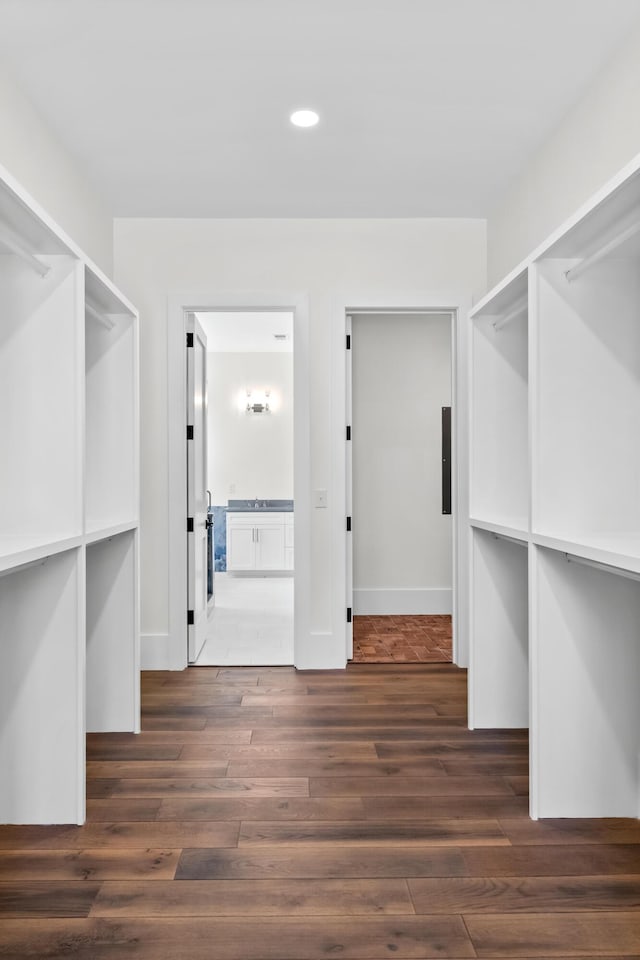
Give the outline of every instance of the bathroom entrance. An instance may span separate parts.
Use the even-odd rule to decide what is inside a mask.
[[[267,666],[293,664],[294,557],[293,431],[294,427],[293,376],[293,313],[288,311],[247,311],[199,310],[194,315],[206,334],[207,352],[207,480],[210,574],[210,591],[214,597],[207,624],[206,641],[192,664],[223,666]]]

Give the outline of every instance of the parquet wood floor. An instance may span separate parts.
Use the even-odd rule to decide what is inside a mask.
[[[92,735],[87,739],[88,819],[86,826],[0,827],[0,957],[111,960],[374,960],[381,958],[601,958],[640,958],[640,822],[634,820],[529,821],[527,810],[527,734],[519,730],[470,732],[466,726],[466,672],[447,664],[351,666],[344,672],[297,673],[291,668],[198,668],[179,673],[148,673],[143,676],[143,734]]]
[[[452,661],[452,617],[444,615],[395,616],[354,616],[353,621],[353,660],[357,663],[435,663]]]

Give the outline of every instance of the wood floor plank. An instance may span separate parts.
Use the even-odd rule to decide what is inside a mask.
[[[529,764],[528,757],[518,758],[500,758],[494,759],[489,757],[481,759],[455,759],[443,758],[441,762],[445,773],[452,776],[470,776],[477,774],[484,776],[528,776]]]
[[[86,765],[88,779],[141,779],[222,778],[227,775],[228,761],[186,761],[178,760],[169,762],[161,760],[150,760],[146,761],[89,761]]]
[[[151,821],[157,818],[162,801],[157,798],[135,798],[129,799],[110,798],[106,799],[91,799],[86,802],[87,822],[106,821],[120,821],[146,820]]]
[[[8,920],[0,924],[0,957],[24,960],[35,957],[48,960],[70,955],[76,960],[175,960],[263,960],[325,960],[329,956],[338,956],[346,960],[388,960],[389,956],[407,959],[431,957],[466,958],[475,955],[462,920],[458,917],[383,917],[333,918],[330,924],[325,917],[283,918],[161,918],[42,920],[28,927],[21,920]]]
[[[182,727],[152,730],[142,730],[141,734],[121,733],[111,733],[99,735],[103,744],[125,744],[134,743],[142,745],[163,744],[181,747],[185,745],[219,746],[250,745],[253,731],[252,727],[242,728],[227,728],[215,725],[207,728],[203,726],[193,729],[182,729]]]
[[[141,761],[158,760],[178,760],[182,746],[163,743],[156,744],[135,742],[119,743],[100,742],[87,737],[86,754],[87,760],[98,761],[110,761],[137,760]]]
[[[363,777],[409,777],[446,776],[446,771],[439,759],[420,759],[406,762],[402,764],[384,760],[320,759],[302,759],[288,760],[270,759],[262,761],[231,761],[227,772],[229,777],[321,777],[325,776],[358,778]]]
[[[200,819],[209,820],[300,820],[309,821],[334,819],[339,820],[356,819],[365,820],[365,808],[361,798],[291,798],[236,797],[223,798],[183,799],[171,798],[160,801],[157,819],[178,820]]]
[[[103,882],[90,904],[92,916],[128,917],[233,916],[243,917],[260,916],[313,916],[406,915],[415,913],[405,880],[397,879],[284,880],[272,878],[268,880],[195,880],[179,882]],[[0,886],[0,910],[2,905],[2,891]]]
[[[524,797],[507,796],[381,797],[367,797],[361,798],[366,818],[374,820],[412,820],[442,818],[482,817],[495,818],[522,816],[528,816],[528,798]],[[346,798],[330,798],[334,800]]]
[[[604,910],[640,910],[640,875],[615,877],[591,876],[568,877],[478,878],[430,878],[408,879],[409,887],[417,914],[461,912],[465,914],[490,913],[517,913],[521,912],[546,913]],[[640,912],[638,912],[638,928],[640,932]]]
[[[325,725],[275,726],[259,726],[254,729],[251,743],[288,742],[299,740],[312,740],[325,739],[333,741],[349,740],[382,741],[389,740],[396,741],[400,740],[421,742],[460,739],[466,742],[469,738],[469,732],[464,724],[454,725],[449,723],[445,726],[386,726],[382,725],[342,726]]]
[[[428,778],[386,777],[361,777],[354,780],[338,777],[314,777],[309,779],[309,795],[314,796],[435,796],[456,796],[463,795],[478,796],[501,795],[513,796],[513,791],[501,777],[432,777]]]
[[[313,760],[376,760],[378,757],[373,743],[360,741],[295,741],[291,743],[274,743],[244,745],[190,744],[182,746],[180,760],[203,760],[260,761],[308,759]]]
[[[534,914],[526,915],[465,915],[465,922],[478,957],[497,958],[569,957],[611,955],[632,956],[640,951],[640,928],[638,912],[598,912],[594,913]]]
[[[152,848],[104,849],[99,848],[78,850],[66,849],[24,851],[3,850],[0,859],[0,881],[62,881],[71,880],[94,881],[111,879],[116,880],[169,880],[173,879],[181,852],[180,849],[156,849]]]
[[[188,798],[224,796],[289,797],[304,797],[309,795],[308,782],[306,778],[215,778],[194,780],[184,779],[134,779],[115,781],[112,797],[183,797]]]
[[[100,888],[100,884],[83,881],[43,882],[14,882],[0,882],[0,920],[8,918],[34,918],[87,917]]]
[[[512,846],[501,849],[466,849],[463,854],[466,865],[465,873],[473,877],[492,876],[563,876],[629,874],[640,874],[640,847],[634,845],[594,843],[590,845]]]
[[[507,758],[528,759],[528,738],[511,737],[509,738],[464,736],[454,740],[441,739],[434,741],[416,741],[382,742],[374,744],[376,755],[381,759],[400,761],[421,757],[457,760],[462,759],[479,760],[485,758],[494,759]]]
[[[359,846],[347,847],[315,845],[312,851],[307,848],[278,845],[267,848],[258,847],[237,849],[184,849],[175,875],[178,880],[205,879],[323,878],[395,878],[464,876],[468,871],[460,849],[451,847],[369,847]]]
[[[37,827],[5,826],[0,831],[0,849],[43,849],[74,848],[106,846],[113,848],[154,846],[183,847],[191,843],[205,846],[228,847],[237,845],[238,824],[231,822],[164,821],[160,822],[130,821],[92,822],[80,827],[73,826]]]
[[[518,819],[514,820],[505,819],[502,824],[505,832],[509,837],[514,845],[527,844],[537,844],[618,843],[640,843],[640,820],[627,818],[575,819],[562,818],[535,821]]]
[[[508,844],[497,822],[489,819],[476,820],[464,819],[445,819],[404,822],[343,821],[317,822],[284,821],[262,822],[242,822],[238,839],[238,847],[283,844],[309,844],[360,845],[372,846],[377,845],[447,845],[460,847],[466,845],[494,845]]]

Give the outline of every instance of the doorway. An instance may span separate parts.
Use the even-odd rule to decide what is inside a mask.
[[[351,444],[347,460],[351,498],[351,534],[353,610],[352,660],[361,663],[429,663],[452,662],[453,562],[453,534],[451,510],[451,430],[453,322],[451,311],[362,312],[352,312],[347,320],[350,339],[347,380]]]
[[[197,311],[195,317],[207,336],[207,473],[209,537],[209,588],[215,599],[208,623],[206,641],[194,664],[201,666],[272,666],[293,664],[294,576],[294,493],[293,313],[289,311],[228,311],[214,309]]]

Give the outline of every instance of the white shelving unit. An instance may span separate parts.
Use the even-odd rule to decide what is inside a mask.
[[[637,817],[639,813],[640,783],[639,768],[640,746],[640,583],[623,576],[618,569],[607,571],[584,565],[582,557],[567,561],[567,553],[537,548],[533,610],[537,640],[532,666],[534,696],[531,751],[534,811],[538,817]]]
[[[471,407],[472,440],[471,461],[472,478],[470,507],[472,516],[493,522],[504,528],[527,532],[529,525],[528,415],[528,292],[527,273],[525,269],[510,279],[484,307],[480,305],[474,315],[471,339],[472,372]]]
[[[530,812],[532,817],[610,817],[640,815],[640,523],[640,163],[639,157],[472,310],[472,419],[469,534],[472,539],[469,701],[470,726],[530,727]]]
[[[85,733],[89,730],[139,731],[138,468],[138,319],[135,309],[6,172],[0,170],[0,437],[2,448],[0,522],[0,769],[0,823],[83,823],[85,816]]]
[[[471,659],[469,673],[469,720],[471,728],[526,728],[529,724],[528,613],[528,543],[478,529],[473,530],[472,563],[473,567],[472,632]]]

